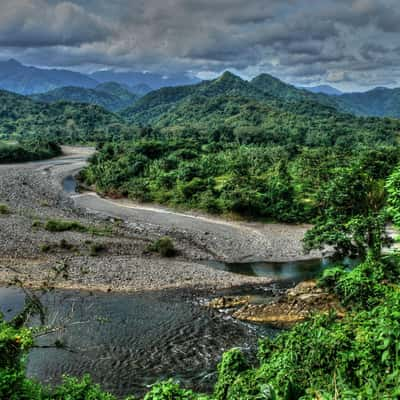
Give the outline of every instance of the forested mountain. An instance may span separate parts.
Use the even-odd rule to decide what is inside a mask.
[[[205,81],[195,85],[161,89],[147,94],[130,107],[122,111],[121,115],[132,123],[140,125],[152,125],[158,127],[169,127],[191,125],[206,129],[210,126],[217,126],[223,124],[234,126],[260,127],[268,120],[272,124],[272,115],[284,114],[297,115],[316,115],[326,117],[338,114],[331,104],[330,97],[318,95],[296,88],[266,74],[261,75],[250,82],[246,81],[226,71],[221,77],[211,81]]]
[[[135,95],[136,97],[136,93],[126,85],[120,84],[116,82],[105,82],[96,86],[95,90],[111,94],[119,97],[122,98],[125,96],[129,97],[129,95]]]
[[[149,86],[145,84],[138,84],[130,87],[128,87],[130,91],[141,96],[146,94],[152,91],[153,89]]]
[[[374,88],[373,90],[361,93],[349,93],[333,97],[334,102],[339,110],[352,113],[357,115],[368,116],[384,116],[400,118],[400,88],[393,89],[383,88]]]
[[[0,89],[26,95],[49,92],[54,89],[69,86],[94,89],[99,83],[115,82],[128,87],[130,91],[139,94],[144,94],[156,89],[163,87],[194,84],[200,82],[199,79],[182,74],[172,74],[168,76],[154,73],[132,72],[119,72],[111,70],[102,71],[98,71],[88,75],[63,69],[49,69],[26,66],[13,59],[8,60],[0,63]]]
[[[265,101],[276,102],[276,97],[273,97],[273,92],[270,96],[263,88],[258,85],[254,85],[229,72],[226,72],[215,80],[198,83],[200,84],[175,87],[163,88],[149,93],[133,105],[122,112],[123,116],[135,123],[147,124],[152,123],[160,116],[168,111],[180,102],[191,97],[201,97],[211,99],[220,96],[240,96],[261,101]]]
[[[319,94],[318,93],[329,95],[340,95],[344,93],[342,92],[336,88],[329,85],[319,85],[317,86],[305,87],[301,87],[301,89],[304,89],[313,93]]]
[[[15,60],[10,60],[5,62],[0,62],[0,89],[6,90],[21,94],[31,94],[45,92],[59,87],[68,86],[77,86],[87,88],[94,88],[98,83],[93,79],[83,74],[66,70],[58,69],[43,69],[25,66]]]
[[[100,107],[94,105],[78,104],[63,102],[52,104],[40,103],[23,96],[5,91],[0,91],[0,138],[26,139],[30,137],[43,138],[50,138],[61,143],[70,143],[86,141],[103,141],[107,138],[122,135],[127,129],[120,117]]]
[[[91,140],[99,134],[102,140],[110,135],[110,126],[114,126],[112,136],[129,136],[133,128],[127,128],[127,122],[133,126],[148,126],[170,132],[180,132],[190,129],[201,132],[209,132],[222,127],[231,131],[236,140],[241,143],[271,143],[283,145],[290,144],[312,146],[344,145],[355,138],[361,143],[393,143],[396,139],[393,135],[397,122],[370,118],[360,118],[338,112],[334,107],[347,111],[351,107],[342,100],[338,104],[336,99],[347,99],[350,95],[332,96],[311,93],[287,84],[271,76],[263,74],[249,82],[227,72],[216,79],[192,85],[163,88],[149,93],[138,100],[124,85],[109,82],[98,85],[93,89],[69,87],[54,90],[45,94],[35,95],[34,99],[52,104],[42,104],[5,91],[1,92],[1,135],[6,136],[18,136],[36,133],[51,134],[69,141],[74,137],[78,140]],[[111,110],[118,110],[129,104],[118,116],[96,106],[81,104],[86,102],[100,105]],[[386,95],[386,90],[377,89],[379,93]]]
[[[120,72],[112,70],[98,71],[89,75],[62,69],[44,69],[25,66],[14,59],[0,63],[0,89],[26,95],[38,95],[33,98],[41,101],[52,102],[63,100],[100,105],[112,111],[119,111],[125,108],[123,115],[134,122],[146,123],[170,109],[172,105],[188,96],[202,96],[209,97],[222,95],[239,96],[266,101],[301,102],[316,102],[326,106],[334,107],[340,111],[361,116],[377,116],[400,117],[400,89],[377,88],[363,93],[343,93],[327,85],[303,88],[295,87],[267,74],[261,74],[249,82],[241,79],[228,72],[215,80],[203,82],[196,78],[180,74],[172,74],[167,77],[157,73],[129,72]],[[132,106],[138,96],[145,96],[143,100]],[[115,82],[111,87],[109,82]]]
[[[265,93],[267,93],[272,96],[288,101],[296,101],[309,100],[314,98],[313,94],[312,94],[305,90],[297,88],[294,86],[286,83],[268,74],[261,74],[250,81],[252,85]]]
[[[125,86],[112,82],[108,82],[99,85],[92,89],[71,86],[55,89],[45,93],[33,95],[30,97],[35,100],[48,103],[54,103],[59,101],[63,101],[92,104],[101,106],[111,111],[119,111],[131,105],[137,100],[139,96],[130,92]]]

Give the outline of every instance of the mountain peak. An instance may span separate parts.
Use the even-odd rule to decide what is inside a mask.
[[[256,77],[250,83],[265,91],[276,90],[281,90],[285,91],[290,90],[295,90],[295,88],[290,85],[271,75],[266,73],[262,73]]]
[[[254,84],[256,84],[262,82],[265,84],[266,83],[272,83],[276,84],[279,83],[284,85],[288,85],[279,79],[271,75],[266,73],[263,73],[252,79],[254,80],[250,81]]]
[[[216,80],[223,81],[238,81],[238,80],[242,81],[242,79],[238,76],[228,71],[226,71]]]
[[[22,64],[20,62],[15,59],[11,58],[12,59],[7,60],[5,63],[11,66],[22,66]]]

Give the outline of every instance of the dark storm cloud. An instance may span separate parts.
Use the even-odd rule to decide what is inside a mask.
[[[51,6],[44,0],[2,0],[0,7],[0,45],[6,47],[38,47],[59,45],[70,46],[76,46],[88,42],[100,41],[106,39],[111,33],[111,28],[104,23],[100,17],[85,11],[82,7],[70,2],[60,2]]]
[[[33,64],[74,67],[84,69],[100,67],[128,68],[146,70],[182,72],[190,71],[204,76],[218,73],[227,68],[249,77],[260,72],[268,72],[295,83],[310,82],[334,82],[350,88],[372,83],[388,82],[386,76],[390,73],[392,85],[400,76],[395,66],[400,64],[400,52],[393,47],[400,37],[400,8],[395,0],[245,0],[99,0],[2,0],[0,4],[0,55],[4,57],[12,56]]]

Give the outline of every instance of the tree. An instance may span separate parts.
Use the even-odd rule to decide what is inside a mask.
[[[388,206],[389,206],[388,210],[391,217],[394,223],[398,226],[400,226],[400,165],[392,173],[387,180],[386,185],[386,189],[388,193]]]
[[[339,168],[335,170],[334,178],[320,191],[320,207],[323,211],[316,224],[306,235],[304,241],[306,250],[321,249],[327,245],[333,246],[337,256],[358,256],[364,259],[369,253],[372,258],[377,259],[381,256],[382,247],[391,243],[385,229],[387,217],[384,207],[385,201],[384,181],[375,179],[362,168],[358,163],[349,167]]]

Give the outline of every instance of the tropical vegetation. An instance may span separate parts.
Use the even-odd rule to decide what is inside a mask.
[[[218,213],[277,221],[314,223],[303,241],[307,250],[330,246],[338,256],[358,257],[359,265],[353,268],[339,264],[325,271],[319,280],[320,288],[336,296],[346,311],[344,316],[333,312],[309,316],[308,320],[273,338],[260,339],[257,363],[248,360],[240,350],[234,349],[224,354],[218,368],[218,377],[212,394],[198,394],[171,380],[155,384],[145,396],[145,400],[228,400],[395,399],[400,397],[400,255],[395,251],[387,253],[392,240],[387,233],[388,222],[400,225],[400,155],[398,149],[400,122],[394,119],[362,118],[339,112],[333,103],[324,97],[291,87],[268,76],[261,76],[249,83],[228,73],[215,80],[185,87],[165,88],[148,94],[116,116],[99,107],[69,103],[43,104],[1,91],[2,98],[0,131],[4,139],[17,138],[23,141],[33,137],[65,143],[96,141],[98,149],[80,178],[103,193]],[[10,321],[0,320],[0,398],[15,400],[25,399],[114,400],[114,395],[103,392],[88,376],[80,379],[66,377],[61,386],[46,387],[25,376],[26,356],[41,328],[26,328],[25,312]],[[52,231],[80,231],[88,229],[73,221],[54,220],[37,226]],[[175,254],[174,244],[166,236],[151,244],[147,250],[166,256]]]
[[[4,142],[0,141],[0,164],[5,163],[11,163],[33,161],[46,159],[62,155],[61,147],[56,143],[52,141],[42,140],[34,140],[25,140],[20,143],[12,142]]]

